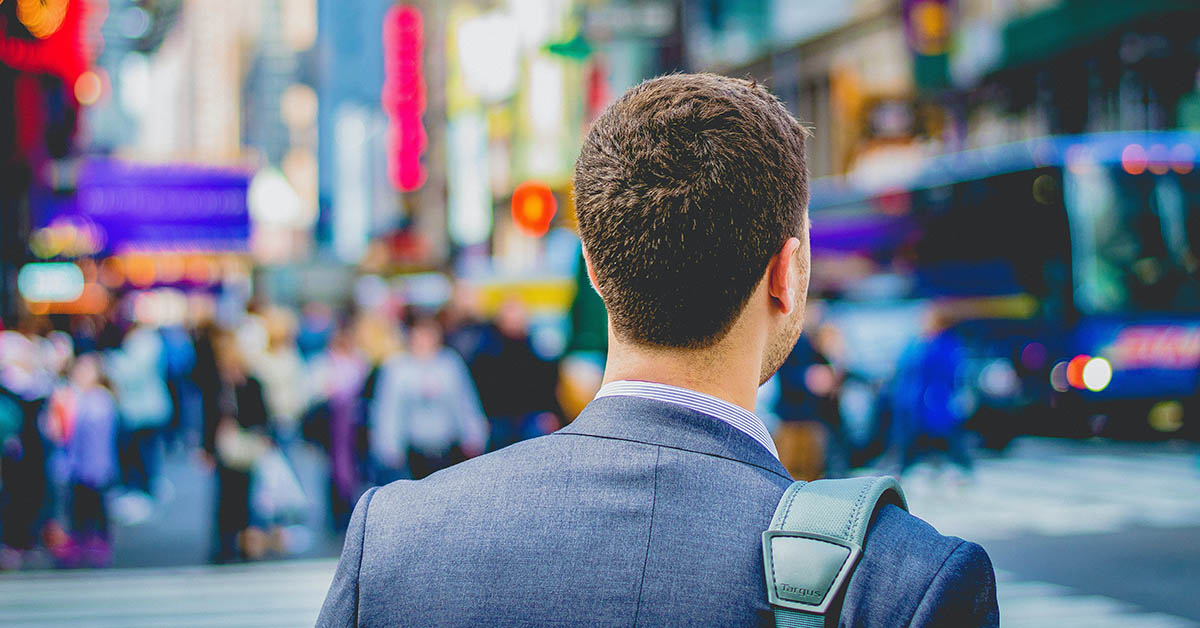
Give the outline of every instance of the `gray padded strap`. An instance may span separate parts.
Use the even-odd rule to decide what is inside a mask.
[[[763,533],[764,562],[769,600],[775,611],[777,626],[781,628],[815,628],[823,626],[830,607],[845,587],[857,563],[876,505],[882,501],[907,509],[903,493],[895,478],[884,476],[793,483],[785,492],[778,505],[769,530]]]

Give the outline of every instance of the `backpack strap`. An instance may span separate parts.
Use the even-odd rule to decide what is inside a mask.
[[[796,481],[786,490],[777,507],[769,529],[763,533],[764,564],[769,604],[773,607],[777,628],[824,628],[827,615],[844,590],[858,562],[873,514],[879,503],[891,503],[907,510],[906,500],[896,479],[888,476],[806,482]]]

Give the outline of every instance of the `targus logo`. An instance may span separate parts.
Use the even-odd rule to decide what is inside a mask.
[[[781,592],[806,597],[822,597],[824,592],[783,584],[779,584],[779,588]]]

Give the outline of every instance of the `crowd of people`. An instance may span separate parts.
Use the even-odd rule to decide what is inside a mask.
[[[419,478],[471,457],[559,429],[564,419],[556,397],[557,364],[534,351],[526,309],[518,300],[505,301],[492,321],[484,319],[464,290],[438,309],[388,303],[384,307],[335,309],[317,302],[300,309],[251,305],[233,317],[217,317],[213,308],[191,307],[182,321],[143,321],[129,302],[119,302],[103,315],[31,318],[0,334],[0,568],[20,568],[35,551],[61,566],[104,566],[112,562],[111,518],[137,521],[163,504],[172,487],[163,470],[166,455],[188,456],[213,476],[211,560],[218,563],[256,559],[284,551],[283,529],[304,519],[314,497],[302,488],[292,462],[298,447],[316,448],[329,459],[328,509],[333,529],[344,529],[357,499],[367,488],[401,478]]]
[[[188,456],[213,478],[211,561],[251,560],[287,551],[284,530],[307,519],[314,498],[326,505],[331,529],[345,529],[355,504],[366,489],[402,478],[419,478],[477,455],[557,430],[579,409],[560,405],[575,385],[571,364],[539,355],[530,337],[529,315],[519,300],[507,300],[486,321],[471,290],[457,289],[441,308],[408,306],[397,300],[337,310],[318,302],[299,309],[254,304],[220,316],[202,300],[169,321],[148,321],[130,300],[119,301],[103,315],[31,318],[0,334],[0,568],[19,568],[33,549],[45,550],[59,566],[103,566],[112,561],[111,515],[126,524],[142,521],[167,502],[173,489],[162,470],[165,455]],[[929,449],[945,451],[947,459],[968,476],[972,467],[961,425],[970,413],[961,376],[964,349],[947,322],[936,316],[900,359],[895,376],[877,395],[875,422],[889,427],[878,451],[851,442],[842,420],[841,397],[849,379],[841,336],[814,307],[807,332],[761,395],[758,412],[769,424],[783,462],[795,478],[841,477],[873,458],[897,476]],[[298,446],[316,449],[328,459],[328,493],[321,497],[303,489],[293,464]],[[600,384],[597,375],[576,395],[581,407]]]

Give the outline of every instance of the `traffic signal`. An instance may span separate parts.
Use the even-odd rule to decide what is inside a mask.
[[[527,234],[535,237],[539,237],[545,234],[556,211],[556,200],[549,186],[541,181],[527,181],[515,187],[512,198],[512,210],[513,220],[520,229]]]

